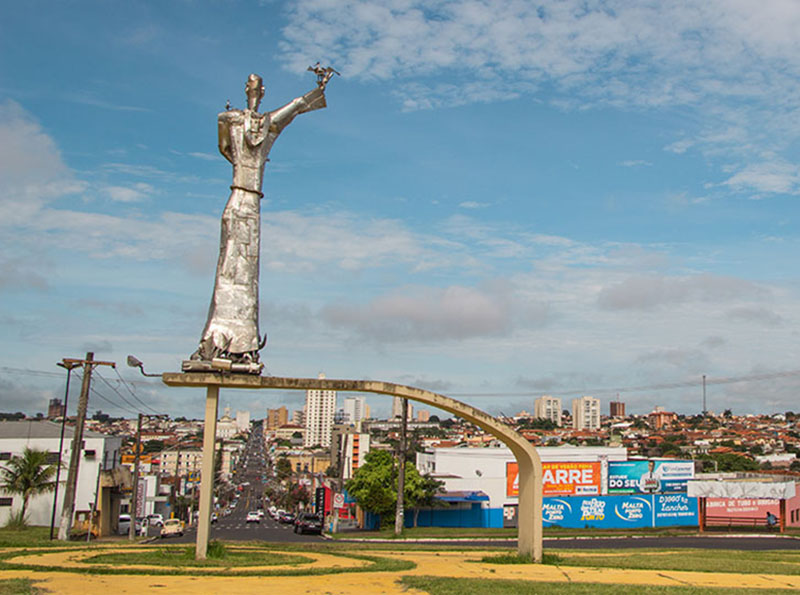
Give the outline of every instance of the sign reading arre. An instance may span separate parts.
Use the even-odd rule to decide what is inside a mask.
[[[601,483],[602,479],[600,462],[550,462],[542,463],[543,473],[543,496],[588,496],[601,494]],[[506,462],[507,497],[518,497],[518,466],[516,462]]]

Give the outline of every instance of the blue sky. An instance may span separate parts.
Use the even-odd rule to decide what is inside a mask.
[[[632,412],[645,413],[657,404],[686,414],[700,410],[700,380],[775,373],[772,379],[709,386],[709,408],[744,413],[798,409],[796,365],[800,295],[797,263],[800,180],[800,4],[788,1],[641,2],[568,0],[556,2],[299,0],[292,2],[27,2],[3,6],[0,30],[0,409],[44,410],[48,398],[63,395],[63,377],[53,363],[94,349],[96,357],[121,362],[133,352],[153,371],[175,370],[196,347],[211,294],[222,207],[227,199],[231,167],[216,151],[216,115],[228,101],[242,108],[247,74],[261,73],[268,91],[261,108],[272,109],[313,88],[313,76],[304,69],[319,59],[343,73],[328,86],[328,108],[299,117],[275,142],[265,176],[262,215],[261,328],[270,338],[262,357],[271,375],[380,379],[419,386],[462,398],[493,413],[531,410],[535,396],[593,394],[607,402],[619,389]],[[201,415],[202,395],[142,382],[136,394],[151,406],[175,414]],[[299,407],[302,394],[233,393],[222,396],[234,408],[249,408],[255,417],[280,402]],[[388,412],[388,399],[369,397],[374,412]],[[667,383],[696,383],[677,389],[647,389]],[[106,402],[94,400],[90,407],[122,413]],[[58,375],[26,375],[19,370],[49,371]],[[116,403],[120,399],[107,385],[103,394]]]

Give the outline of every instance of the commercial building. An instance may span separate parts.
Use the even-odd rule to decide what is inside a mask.
[[[331,434],[335,411],[337,392],[332,390],[321,390],[315,389],[306,391],[305,412],[305,426],[304,447],[321,446],[328,449],[331,444]],[[319,379],[325,378],[325,374],[320,374]]]
[[[534,405],[534,417],[537,419],[545,419],[550,421],[559,427],[562,425],[562,407],[560,398],[546,395],[535,400]]]
[[[572,400],[572,406],[573,428],[592,431],[600,428],[600,400],[589,396],[584,396]]]

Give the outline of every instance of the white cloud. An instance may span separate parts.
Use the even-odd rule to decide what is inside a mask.
[[[145,183],[137,183],[130,186],[106,186],[105,191],[111,200],[117,202],[129,203],[134,202],[141,202],[154,192],[153,186]]]
[[[758,193],[781,193],[796,194],[800,193],[800,166],[779,159],[770,162],[749,164],[722,183],[736,191],[745,192],[750,191]]]
[[[507,335],[512,332],[514,323],[522,320],[513,290],[508,284],[500,283],[481,288],[454,286],[441,289],[425,288],[408,288],[378,297],[366,304],[340,303],[327,306],[321,312],[322,319],[333,328],[344,328],[364,339],[382,344],[390,344],[400,342],[420,342],[462,340],[478,337],[493,337]],[[538,309],[528,303],[527,322],[538,326],[545,324],[549,311],[541,305]]]
[[[603,287],[598,295],[598,304],[601,308],[609,310],[644,310],[691,301],[730,301],[736,299],[764,296],[766,290],[751,282],[736,278],[716,275],[706,273],[687,277],[647,276],[632,276],[623,281]]]
[[[745,0],[716,0],[681,2],[606,0],[550,0],[534,3],[518,0],[344,0],[299,0],[290,7],[281,47],[286,68],[296,72],[319,58],[336,66],[345,77],[373,82],[397,81],[393,91],[403,109],[430,109],[473,103],[497,102],[533,94],[563,109],[580,109],[597,105],[639,109],[679,106],[697,110],[686,121],[691,128],[675,132],[680,137],[666,143],[666,150],[679,154],[695,148],[712,153],[720,148],[751,157],[765,147],[783,151],[800,133],[796,99],[800,94],[800,4],[791,0],[775,0],[761,4]],[[633,161],[627,166],[646,164]]]
[[[624,160],[626,161],[619,162],[618,166],[619,165],[623,167],[644,167],[653,166],[652,162],[644,160]]]

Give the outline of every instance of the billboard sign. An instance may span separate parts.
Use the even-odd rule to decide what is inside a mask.
[[[543,523],[545,527],[592,528],[637,528],[671,526],[686,526],[697,525],[697,498],[689,498],[682,494],[649,494],[647,495],[628,495],[585,497],[569,497],[561,498],[547,497],[543,499]]]
[[[550,462],[542,463],[543,473],[543,496],[575,496],[600,495],[602,478],[601,470],[603,465],[599,462]],[[506,462],[507,497],[519,497],[519,483],[518,464],[514,462]]]
[[[694,461],[660,460],[630,460],[628,461],[612,461],[608,463],[608,494],[640,494],[682,492],[686,492],[688,481],[694,478]]]

